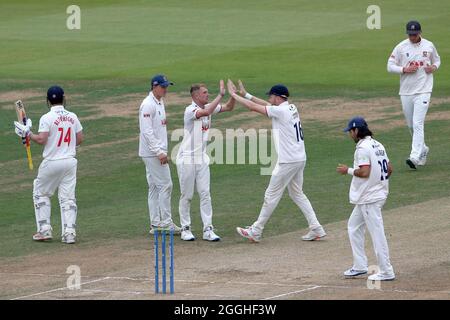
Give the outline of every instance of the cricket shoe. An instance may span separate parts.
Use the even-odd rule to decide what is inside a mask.
[[[390,274],[378,273],[377,273],[370,275],[368,278],[368,280],[373,281],[391,281],[395,279],[395,275],[394,273]]]
[[[172,231],[173,229],[174,234],[181,234],[182,230],[182,228],[178,226],[174,223],[173,222],[170,228]]]
[[[71,232],[65,232],[63,236],[62,237],[62,243],[70,244],[74,244],[76,241],[76,234]]]
[[[52,229],[50,226],[50,229],[44,231],[40,231],[34,234],[32,238],[33,238],[34,241],[46,241],[51,240],[53,239],[52,234]]]
[[[195,238],[190,229],[190,227],[186,226],[188,227],[183,227],[182,231],[181,232],[181,240],[188,241],[194,241],[195,239]]]
[[[350,268],[344,272],[344,276],[348,278],[351,278],[366,274],[367,274],[368,271],[366,270],[356,270],[352,268]]]
[[[406,161],[406,163],[410,168],[415,170],[417,169],[418,161],[412,158],[408,158]]]
[[[302,236],[302,240],[307,241],[313,241],[318,240],[325,237],[327,235],[322,226],[321,226],[314,229],[311,229],[306,235]]]
[[[174,234],[181,234],[182,230],[182,228],[177,226],[175,223],[172,223],[172,225],[167,227],[159,227],[152,225],[150,230],[149,233],[149,234],[153,235],[155,233],[155,229],[159,231],[160,232],[164,230],[166,231],[170,231],[172,229]]]
[[[420,166],[424,166],[425,165],[427,160],[427,156],[429,152],[429,147],[426,146],[425,145],[424,150],[420,156],[419,160],[417,164]]]
[[[220,241],[220,237],[216,234],[215,234],[213,226],[208,226],[208,227],[204,229],[203,236],[203,240],[214,242]]]
[[[261,239],[261,235],[254,232],[253,227],[250,226],[245,228],[237,227],[236,229],[238,233],[239,234],[243,237],[248,239],[252,242],[259,242]]]

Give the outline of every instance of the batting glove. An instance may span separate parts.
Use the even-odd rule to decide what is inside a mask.
[[[15,132],[19,137],[24,138],[25,138],[30,135],[30,127],[28,126],[28,122],[27,120],[27,125],[24,125],[16,121],[14,121],[15,128]],[[30,123],[31,125],[31,121],[30,119]]]

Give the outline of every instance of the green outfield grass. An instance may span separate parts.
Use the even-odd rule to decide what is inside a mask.
[[[206,82],[214,93],[219,78],[242,78],[253,93],[261,95],[274,83],[282,82],[288,85],[295,99],[341,97],[353,99],[376,97],[396,97],[399,77],[386,73],[386,61],[394,46],[404,38],[404,26],[410,18],[422,21],[424,36],[435,43],[443,61],[441,68],[435,76],[435,97],[446,97],[450,89],[450,75],[446,59],[450,53],[448,38],[450,4],[447,0],[431,1],[426,6],[420,1],[379,1],[382,15],[382,30],[366,29],[367,3],[350,1],[205,1],[77,1],[82,13],[81,31],[66,30],[66,8],[72,1],[16,1],[2,0],[0,4],[0,97],[0,128],[0,257],[15,256],[63,248],[61,243],[35,244],[30,239],[35,226],[31,192],[32,181],[37,173],[27,171],[25,153],[11,127],[15,116],[9,92],[42,92],[42,97],[24,99],[36,127],[40,116],[47,111],[44,99],[45,90],[56,82],[65,88],[70,108],[82,117],[97,114],[96,105],[108,98],[137,93],[145,97],[151,74],[163,72],[177,84],[171,90],[184,94],[192,82]],[[137,156],[137,140],[129,140],[138,135],[137,116],[109,116],[83,121],[87,142],[80,148],[77,196],[79,211],[79,246],[97,246],[114,239],[144,237],[148,231],[147,190],[143,164]],[[403,160],[409,154],[410,136],[404,125],[377,131],[377,138],[385,144],[395,169],[391,182],[391,195],[386,207],[392,208],[450,195],[450,165],[449,120],[427,121],[426,133],[431,152],[428,166],[417,172],[408,171]],[[350,179],[335,174],[337,162],[351,163],[354,145],[340,130],[346,123],[319,122],[303,123],[308,157],[304,188],[322,223],[346,219],[351,211],[347,195]],[[214,222],[224,241],[218,246],[226,246],[240,241],[233,229],[238,225],[248,225],[257,217],[269,177],[260,175],[258,165],[215,165],[211,167]],[[286,194],[267,226],[265,236],[297,230],[307,225]],[[174,104],[167,107],[172,116],[169,120],[169,131],[182,127],[183,106]],[[232,126],[222,120],[230,115],[222,113],[217,119],[218,129],[251,126],[253,120],[242,118]],[[179,189],[175,166],[171,165],[174,184],[172,207],[177,222]],[[193,228],[198,233],[200,227],[197,196],[192,205]],[[59,233],[59,210],[55,198],[53,205],[54,230]],[[32,149],[36,167],[41,161],[41,148],[33,144]],[[450,105],[443,103],[432,108],[430,112],[448,112]],[[93,147],[103,142],[109,145]],[[247,112],[239,107],[236,112]]]

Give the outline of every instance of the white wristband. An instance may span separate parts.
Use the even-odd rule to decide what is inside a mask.
[[[253,98],[253,94],[252,96],[251,94],[247,92],[245,95],[245,98],[249,100],[251,100]]]
[[[348,168],[347,173],[348,174],[354,176],[354,173],[355,169],[353,168]]]

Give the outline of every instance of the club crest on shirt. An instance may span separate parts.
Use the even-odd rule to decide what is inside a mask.
[[[428,56],[428,52],[427,51],[423,51],[423,57],[427,57]]]
[[[409,57],[409,53],[406,53],[406,56]]]

